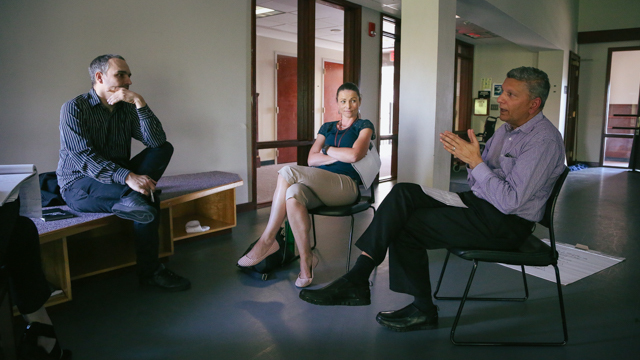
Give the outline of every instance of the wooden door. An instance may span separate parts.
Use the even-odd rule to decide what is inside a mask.
[[[323,61],[323,74],[323,123],[340,120],[341,116],[338,112],[338,107],[336,99],[336,92],[343,82],[343,64],[329,61]]]
[[[276,95],[276,141],[297,140],[297,57],[277,54],[276,79],[277,88]],[[277,153],[276,164],[297,162],[297,147],[286,147],[284,148],[277,148]]]
[[[567,91],[567,107],[564,134],[565,149],[566,155],[566,160],[568,165],[575,165],[577,158],[576,150],[577,148],[577,129],[579,100],[578,89],[580,65],[580,57],[576,54],[570,51],[569,75]]]

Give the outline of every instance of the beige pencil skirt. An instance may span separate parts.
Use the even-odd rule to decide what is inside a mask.
[[[358,185],[353,179],[348,176],[317,168],[297,165],[289,165],[283,167],[278,171],[280,175],[284,177],[291,186],[287,190],[286,195],[286,199],[294,198],[301,203],[308,209],[312,209],[323,205],[330,206],[338,206],[351,204],[355,202],[359,194]]]

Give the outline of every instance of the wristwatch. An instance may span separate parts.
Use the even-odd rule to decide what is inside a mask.
[[[324,155],[327,155],[327,151],[330,146],[331,145],[325,145],[321,148],[323,149],[321,150]]]

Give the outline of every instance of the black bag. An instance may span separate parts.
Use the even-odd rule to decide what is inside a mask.
[[[295,241],[289,225],[288,221],[285,221],[285,227],[281,227],[276,236],[276,240],[279,245],[279,249],[259,263],[250,267],[241,267],[243,270],[260,274],[262,279],[266,281],[269,277],[270,273],[299,258],[295,254]],[[243,256],[247,254],[253,247],[258,240],[255,240],[244,253]]]
[[[64,205],[66,204],[60,193],[60,188],[57,181],[57,177],[55,172],[47,172],[39,174],[39,180],[41,192],[41,203],[42,207]]]

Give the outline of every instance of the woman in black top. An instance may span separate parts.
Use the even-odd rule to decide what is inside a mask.
[[[362,159],[367,153],[370,140],[376,139],[373,124],[368,120],[359,119],[359,109],[361,102],[361,96],[358,87],[352,83],[344,83],[337,91],[337,98],[341,120],[323,124],[311,149],[308,158],[309,167],[296,165],[286,166],[279,170],[277,185],[273,198],[270,218],[266,228],[258,241],[250,251],[238,261],[238,266],[254,266],[279,249],[275,236],[287,215],[300,255],[300,273],[295,283],[297,287],[305,287],[311,284],[313,277],[313,256],[311,252],[309,240],[310,221],[307,209],[312,209],[323,205],[336,206],[352,204],[357,200],[359,192],[358,187],[361,181],[352,164]]]

